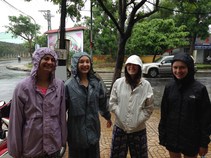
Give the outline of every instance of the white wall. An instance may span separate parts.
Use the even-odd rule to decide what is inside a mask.
[[[197,49],[196,63],[199,64],[203,64],[204,59],[204,55],[203,57],[204,53],[203,55],[204,51],[203,49],[199,49],[198,51]]]

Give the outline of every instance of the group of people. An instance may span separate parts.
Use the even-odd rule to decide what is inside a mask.
[[[71,72],[73,77],[64,83],[59,79],[55,77],[55,72],[57,64],[57,54],[50,48],[43,47],[35,50],[32,58],[33,66],[30,76],[24,79],[18,83],[14,91],[11,108],[8,135],[8,150],[10,155],[16,158],[43,158],[47,157],[58,158],[60,148],[68,142],[68,148],[69,158],[100,158],[100,125],[99,114],[106,119],[108,128],[112,126],[111,116],[110,112],[113,112],[116,116],[115,122],[113,127],[113,131],[110,158],[122,158],[127,156],[128,148],[132,158],[148,158],[146,122],[150,117],[153,112],[154,100],[153,91],[149,82],[142,77],[142,71],[143,65],[141,59],[136,55],[130,56],[125,63],[125,76],[118,79],[114,82],[108,104],[105,90],[99,78],[95,76],[90,55],[84,52],[75,53],[71,59]],[[161,117],[159,125],[159,135],[160,145],[164,145],[169,152],[171,158],[181,158],[181,153],[186,158],[196,158],[198,154],[203,157],[208,151],[208,145],[210,141],[211,127],[211,105],[206,87],[194,79],[194,62],[190,55],[186,53],[180,53],[175,55],[172,63],[172,70],[174,77],[174,81],[166,85],[161,105]]]

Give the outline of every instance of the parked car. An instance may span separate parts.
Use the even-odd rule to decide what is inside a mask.
[[[148,75],[146,76],[151,77],[153,78],[158,76],[159,75],[171,75],[172,73],[171,63],[173,59],[174,56],[163,56],[157,59],[152,63],[147,63],[143,64],[143,68],[142,71],[143,75]],[[194,61],[195,65],[195,73],[197,70],[196,63]]]

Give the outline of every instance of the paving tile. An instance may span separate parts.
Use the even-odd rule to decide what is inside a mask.
[[[148,144],[148,154],[149,158],[169,158],[169,154],[167,150],[163,146],[159,145],[158,134],[158,126],[160,118],[160,109],[155,109],[153,112],[152,116],[150,118],[146,123],[147,134]],[[107,128],[106,125],[106,120],[100,116],[101,126],[101,131],[100,148],[101,158],[110,158],[110,151],[112,136],[113,126],[111,128]],[[209,145],[209,150],[207,156],[206,154],[206,158],[211,158],[211,142]],[[113,113],[111,119],[112,119],[112,123],[114,124],[115,116]],[[68,153],[67,155],[68,149],[63,157],[64,158],[68,158]],[[130,158],[130,156],[128,152],[127,158]],[[200,158],[200,156],[197,157]]]

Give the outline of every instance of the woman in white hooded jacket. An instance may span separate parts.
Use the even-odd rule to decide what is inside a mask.
[[[152,89],[150,83],[141,77],[142,75],[142,70],[143,65],[141,59],[136,55],[131,55],[127,60],[125,64],[125,76],[116,80],[114,84],[111,92],[109,104],[111,113],[112,111],[116,116],[112,139],[111,152],[110,158],[117,157],[126,157],[129,147],[131,157],[137,157],[146,158],[148,157],[146,127],[145,123],[150,117],[153,111],[154,103],[154,98]]]

